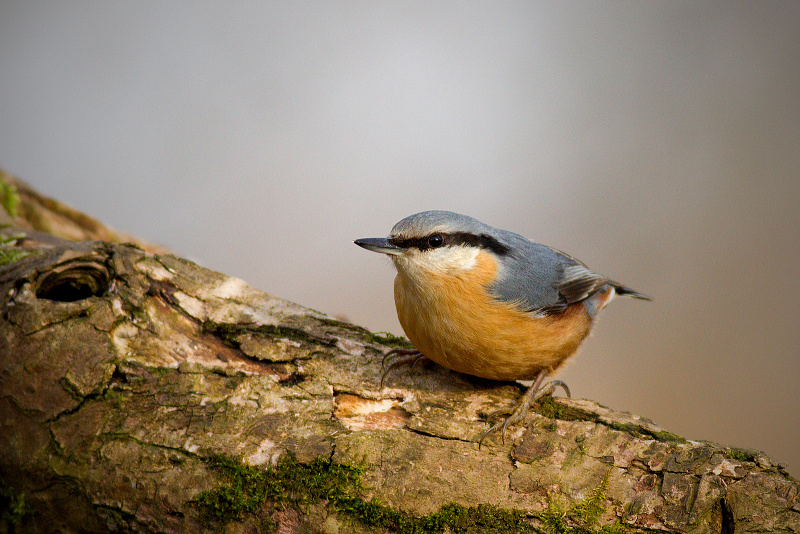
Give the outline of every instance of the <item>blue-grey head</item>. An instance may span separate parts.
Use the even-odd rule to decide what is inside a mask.
[[[452,252],[456,247],[485,248],[491,250],[498,254],[506,254],[509,248],[500,241],[499,233],[508,233],[494,228],[471,217],[447,211],[436,210],[418,213],[405,218],[395,224],[388,237],[359,239],[354,242],[364,248],[392,256],[417,255],[422,252],[428,252],[437,249],[448,249]]]

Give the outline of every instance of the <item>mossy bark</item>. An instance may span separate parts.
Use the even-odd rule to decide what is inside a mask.
[[[367,532],[440,530],[480,532],[517,530],[575,532],[608,531],[717,532],[800,531],[800,485],[762,453],[682,439],[637,416],[605,408],[587,400],[554,399],[537,408],[501,442],[493,435],[478,449],[487,413],[513,402],[521,393],[519,385],[478,380],[434,366],[391,374],[387,388],[380,388],[381,361],[393,341],[247,286],[240,281],[176,257],[103,241],[51,242],[23,229],[6,227],[4,248],[28,253],[0,267],[0,496],[4,507],[0,532],[200,532],[204,531]],[[275,485],[241,514],[209,513],[206,504],[242,497],[244,486],[210,460],[222,456],[240,463],[245,480],[260,480],[252,473],[296,467],[312,478],[293,477],[290,470],[263,483]],[[337,466],[359,476],[340,488],[307,471],[312,466]]]

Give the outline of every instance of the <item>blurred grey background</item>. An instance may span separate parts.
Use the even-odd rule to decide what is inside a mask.
[[[576,395],[651,418],[666,429],[690,437],[763,450],[800,476],[800,35],[800,4],[795,2],[215,2],[4,2],[0,3],[0,166],[42,191],[106,222],[272,293],[377,330],[401,333],[394,311],[391,262],[352,245],[353,238],[384,236],[401,217],[427,209],[456,210],[571,253],[595,270],[656,298],[650,303],[624,299],[611,304],[584,348],[561,375]]]

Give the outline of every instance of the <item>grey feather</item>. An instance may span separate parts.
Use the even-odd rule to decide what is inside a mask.
[[[595,292],[607,282],[605,278],[590,271],[584,266],[569,256],[551,248],[531,241],[518,234],[501,230],[496,230],[499,240],[510,247],[511,251],[502,261],[502,267],[497,279],[490,287],[490,291],[502,300],[519,304],[525,311],[541,314],[559,313],[571,304],[583,300]]]

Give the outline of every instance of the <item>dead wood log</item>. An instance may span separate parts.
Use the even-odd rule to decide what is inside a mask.
[[[388,387],[379,388],[382,354],[404,341],[377,334],[251,288],[242,281],[206,269],[181,258],[105,241],[53,242],[19,227],[2,228],[3,264],[0,269],[0,521],[4,532],[253,532],[511,532],[800,532],[800,485],[763,453],[683,439],[638,416],[605,408],[589,400],[552,399],[541,405],[501,443],[494,436],[478,451],[476,440],[486,428],[485,415],[512,402],[522,392],[519,385],[480,380],[433,366],[392,375]]]

